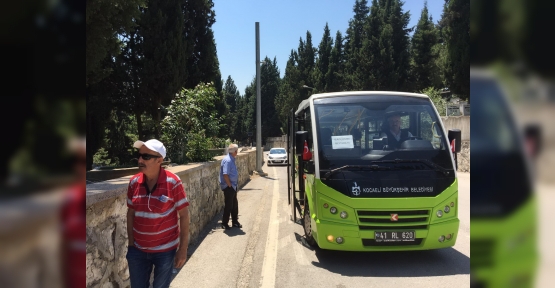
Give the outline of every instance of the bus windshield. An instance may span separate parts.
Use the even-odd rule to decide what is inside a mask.
[[[441,119],[439,119],[430,101],[424,98],[393,96],[388,96],[327,98],[315,101],[314,108],[317,123],[318,147],[320,158],[319,165],[320,170],[329,170],[348,165],[366,165],[374,163],[387,163],[387,160],[423,160],[445,169],[453,169],[449,151],[449,146],[440,124]]]

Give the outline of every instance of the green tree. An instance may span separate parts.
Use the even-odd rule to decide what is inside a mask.
[[[256,77],[254,77],[250,84],[245,88],[244,99],[245,106],[244,109],[244,128],[247,133],[252,133],[251,140],[256,138],[256,105],[257,101],[256,88]]]
[[[435,26],[433,23],[432,18],[428,13],[427,3],[425,2],[424,8],[422,10],[421,15],[412,38],[411,54],[412,58],[412,75],[414,78],[414,86],[415,91],[419,91],[427,87],[432,87],[440,88],[441,84],[439,81],[439,73],[436,60],[438,56],[437,54],[438,50],[434,47],[438,44],[438,34]]]
[[[261,96],[261,123],[262,127],[261,132],[262,139],[266,139],[268,137],[272,137],[281,136],[280,127],[276,110],[275,101],[279,92],[280,82],[280,72],[278,67],[276,58],[272,61],[266,56],[260,68]]]
[[[364,40],[367,38],[365,26],[367,25],[368,15],[370,11],[367,0],[356,0],[353,8],[354,16],[349,22],[349,26],[346,33],[345,50],[345,54],[346,60],[345,64],[344,85],[344,90],[357,90],[361,88],[360,80],[357,76],[357,71],[360,71],[359,67],[361,54],[360,51],[362,48]]]
[[[240,95],[234,82],[230,75],[228,77],[224,85],[223,94],[225,99],[227,114],[231,117],[227,117],[228,133],[225,138],[231,137],[231,140],[240,139],[241,134],[241,130],[239,125],[242,119],[242,115],[240,113],[239,100],[240,102]]]
[[[87,108],[86,113],[87,155],[87,167],[89,171],[92,167],[94,153],[104,144],[105,128],[110,118],[112,98],[119,96],[117,92],[121,85],[114,83],[114,79],[107,79],[112,73],[117,65],[114,60],[121,52],[122,41],[118,35],[130,33],[137,27],[137,21],[141,13],[140,8],[145,6],[145,0],[117,0],[113,1],[86,1],[86,83],[85,87],[87,96],[86,101]]]
[[[301,92],[306,93],[305,91],[301,91],[302,82],[303,84],[301,73],[296,65],[297,53],[292,49],[286,65],[284,76],[281,82],[279,94],[276,98],[275,103],[276,109],[281,126],[284,131],[287,127],[287,120],[290,114],[290,110],[297,107],[303,97]]]
[[[222,91],[223,89],[223,81],[221,77],[217,55],[217,51],[212,26],[216,21],[216,16],[213,8],[214,4],[212,0],[183,0],[184,25],[183,36],[188,45],[186,54],[187,58],[186,74],[187,76],[184,80],[183,87],[190,89],[194,88],[198,83],[207,83],[212,82],[217,92],[219,100],[215,104],[214,108],[217,112],[218,117],[222,118],[224,121],[228,121],[228,111],[225,104],[225,96]],[[224,138],[229,137],[229,129],[223,127],[218,133],[219,137]]]
[[[162,111],[162,106],[167,106],[181,88],[183,83],[184,74],[186,67],[186,58],[183,38],[183,29],[184,25],[183,14],[181,10],[182,4],[182,0],[152,0],[148,2],[148,8],[145,8],[141,19],[141,28],[139,31],[142,37],[142,49],[144,58],[141,79],[143,94],[149,100],[149,104],[148,110],[157,124],[155,131],[155,137],[160,137],[160,130]]]
[[[316,49],[312,45],[312,39],[310,31],[307,31],[306,36],[306,41],[303,41],[302,36],[299,42],[299,46],[297,50],[297,54],[296,62],[298,70],[299,70],[302,83],[298,86],[306,85],[310,87],[314,87],[313,72],[315,64],[316,54]]]
[[[391,26],[392,30],[392,40],[391,44],[393,48],[392,55],[394,62],[394,69],[395,77],[392,79],[395,84],[391,89],[402,91],[410,91],[410,83],[408,83],[410,67],[410,51],[409,53],[410,41],[409,34],[412,30],[412,28],[407,28],[410,18],[410,12],[403,12],[403,3],[399,0],[392,0],[390,13],[388,18],[388,22]]]
[[[440,115],[445,115],[446,111],[447,102],[441,95],[441,89],[439,89],[432,87],[427,87],[423,89],[418,91],[418,93],[424,94],[428,96],[429,96]]]
[[[106,77],[111,73],[110,67],[105,65],[105,59],[118,55],[120,51],[121,40],[116,36],[131,30],[136,24],[135,19],[141,14],[138,8],[144,6],[146,0],[116,0],[112,1],[86,1],[86,87],[96,84]]]
[[[316,90],[322,92],[326,92],[326,75],[329,69],[331,53],[332,49],[333,41],[330,35],[330,31],[327,22],[326,24],[323,36],[318,49],[318,56],[316,62],[314,73],[314,81]]]
[[[341,32],[337,30],[336,36],[333,47],[331,52],[330,61],[327,72],[325,76],[325,81],[326,85],[324,90],[330,92],[336,92],[341,91],[343,75],[344,60],[343,49],[343,41]]]
[[[372,90],[376,90],[381,86],[378,82],[380,77],[382,77],[381,65],[383,61],[381,54],[385,52],[380,45],[382,38],[383,23],[379,6],[377,0],[373,0],[370,9],[370,13],[364,27],[365,31],[361,49],[356,52],[356,54],[349,57],[355,57],[357,65],[358,65],[356,70],[351,72],[352,86],[355,89]]]
[[[244,144],[247,140],[248,135],[243,123],[244,123],[245,107],[246,107],[245,98],[239,94],[237,94],[236,112],[234,114],[235,119],[236,117],[236,121],[234,121],[235,125],[233,129],[234,133],[231,138],[231,140],[236,140]]]
[[[167,143],[168,157],[175,162],[183,162],[187,160],[196,162],[201,161],[206,161],[212,158],[208,150],[221,140],[217,138],[217,133],[222,125],[221,120],[217,115],[216,111],[212,108],[219,99],[217,92],[212,83],[205,84],[201,83],[193,89],[182,89],[171,102],[169,106],[167,115],[162,122],[162,142]]]
[[[216,22],[214,9],[213,11],[214,4],[212,0],[184,0],[183,5],[184,21],[183,38],[187,40],[190,44],[187,48],[187,77],[184,82],[183,87],[191,89],[202,82],[214,82],[216,90],[219,94],[222,89],[222,85],[221,74],[219,70],[219,62],[217,56],[217,52],[212,25]]]
[[[445,37],[447,46],[449,66],[447,73],[446,81],[450,90],[462,99],[468,99],[470,86],[469,74],[470,60],[469,56],[470,42],[470,2],[461,0],[446,0],[442,21],[446,27],[445,32]]]

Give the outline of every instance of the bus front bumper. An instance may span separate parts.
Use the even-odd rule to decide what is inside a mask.
[[[437,249],[451,247],[455,245],[459,227],[459,219],[454,219],[443,222],[429,225],[427,229],[421,229],[413,230],[415,233],[415,241],[391,242],[376,241],[375,236],[375,231],[391,231],[401,233],[412,229],[361,230],[358,226],[340,224],[324,221],[316,224],[316,231],[314,235],[317,240],[318,245],[321,249],[351,251],[397,251]]]

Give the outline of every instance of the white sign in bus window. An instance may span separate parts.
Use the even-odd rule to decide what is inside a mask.
[[[352,135],[343,135],[341,136],[332,136],[332,149],[349,149],[354,148],[353,137]]]

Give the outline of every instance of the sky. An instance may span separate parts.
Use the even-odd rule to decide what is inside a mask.
[[[312,34],[312,45],[317,48],[321,41],[327,21],[331,36],[333,40],[338,30],[345,36],[349,21],[354,15],[353,8],[356,0],[213,0],[216,20],[212,27],[215,39],[221,75],[224,83],[230,75],[242,96],[256,74],[256,40],[255,23],[259,21],[260,53],[260,62],[267,56],[272,60],[276,58],[281,78],[284,75],[286,64],[292,49],[297,50],[301,36],[304,41],[308,30]],[[425,0],[406,0],[403,6],[403,11],[410,12],[410,20],[408,27],[416,26],[421,14]],[[429,14],[435,24],[440,19],[443,9],[444,0],[427,0]]]

